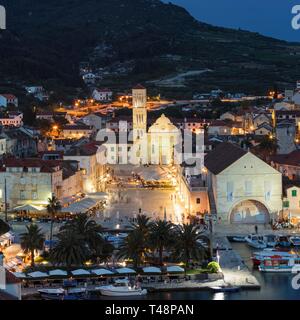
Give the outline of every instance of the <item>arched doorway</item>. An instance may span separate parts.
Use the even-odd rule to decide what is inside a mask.
[[[270,219],[269,211],[268,210],[265,205],[258,201],[254,200],[244,200],[237,204],[232,210],[230,216],[230,221],[231,223],[242,224],[261,224],[268,223]]]

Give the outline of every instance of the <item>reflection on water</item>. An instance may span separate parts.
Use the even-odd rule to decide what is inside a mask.
[[[221,292],[217,293],[216,292],[213,296],[213,300],[225,300],[225,293]]]

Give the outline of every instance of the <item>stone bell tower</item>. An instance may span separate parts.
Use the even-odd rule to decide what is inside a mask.
[[[147,109],[146,105],[147,101],[147,93],[146,88],[140,85],[138,85],[132,89],[133,112],[133,142],[135,142],[139,139],[143,139],[146,138],[147,130]]]

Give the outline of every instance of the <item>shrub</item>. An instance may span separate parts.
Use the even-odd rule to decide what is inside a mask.
[[[211,262],[207,265],[208,272],[209,271],[211,273],[218,273],[220,269],[220,265],[217,262],[213,261]]]

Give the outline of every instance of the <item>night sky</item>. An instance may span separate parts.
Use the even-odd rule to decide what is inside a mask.
[[[171,1],[164,0],[164,2],[172,2],[184,7],[196,18],[201,21],[220,26],[236,28],[241,28],[246,30],[258,32],[266,35],[281,39],[300,42],[300,30],[296,31],[291,28],[291,21],[293,16],[291,12],[292,7],[297,4],[300,5],[300,0],[169,0]]]

